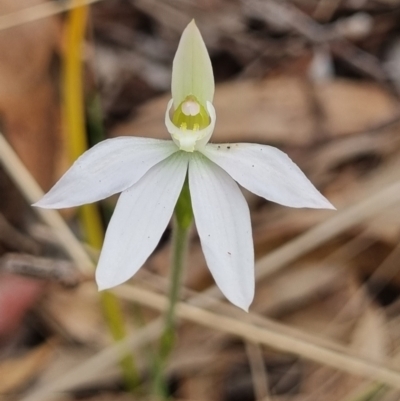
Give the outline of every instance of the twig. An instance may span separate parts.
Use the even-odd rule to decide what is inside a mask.
[[[310,230],[260,260],[257,266],[257,278],[262,279],[275,272],[310,251],[352,226],[378,213],[387,208],[400,202],[400,182],[398,181],[369,197],[340,212],[336,213],[333,217]],[[28,201],[32,203],[42,196],[42,191],[2,136],[0,136],[0,159],[6,169]],[[73,235],[57,211],[36,209],[49,226],[56,230],[60,242],[74,261],[88,260],[88,268],[92,269],[92,262],[79,242]],[[114,350],[103,354],[101,366],[108,366],[116,361],[118,355],[113,355]],[[147,341],[151,341],[159,335],[161,325],[161,321],[157,320],[152,324],[151,335],[147,335]],[[122,285],[114,290],[119,296],[130,298],[128,294],[133,291],[129,285]],[[190,303],[204,306],[217,302],[201,296],[194,299]],[[213,294],[220,298],[220,292],[214,287],[205,293],[209,296]],[[47,394],[53,386],[41,389],[41,394]],[[82,381],[82,376],[73,376]],[[143,329],[148,334],[147,327]],[[90,369],[85,372],[92,372]]]
[[[83,274],[92,275],[94,270],[94,265],[87,253],[71,231],[58,212],[54,210],[49,210],[37,208],[35,210],[46,224],[52,228],[60,243],[65,251],[77,265],[77,267]],[[33,204],[43,197],[44,193],[30,173],[23,164],[12,148],[8,143],[2,134],[0,134],[0,161],[7,172],[29,204]]]
[[[36,255],[40,253],[41,246],[35,241],[20,232],[11,225],[4,216],[0,212],[0,243],[4,244],[7,248]]]
[[[379,191],[370,198],[364,199],[341,212],[337,212],[332,218],[322,223],[273,252],[259,261],[258,265],[257,276],[260,279],[266,277],[270,274],[274,273],[299,257],[316,248],[321,244],[354,225],[373,215],[391,206],[400,202],[400,182],[398,181]],[[216,304],[216,300],[208,297],[212,295],[219,296],[219,291],[213,286],[211,289],[189,300],[192,305],[199,305],[203,307]],[[131,299],[131,294],[136,293],[130,285],[123,285],[118,287],[113,291],[121,297],[127,299]],[[108,361],[102,360],[102,366],[108,366],[114,363],[114,359]],[[149,342],[160,334],[152,332],[152,336],[149,336]],[[158,319],[151,324],[159,324],[157,331],[161,326],[162,320]],[[331,352],[340,354],[339,347],[335,347]],[[64,379],[71,383],[69,374],[65,374]],[[39,401],[41,398],[22,400],[23,401]],[[249,313],[249,320],[257,317]],[[94,373],[94,372],[85,368],[86,376],[89,372]],[[80,384],[83,379],[82,376],[78,376]],[[325,358],[319,362],[326,364]],[[70,375],[75,377],[75,370]],[[63,379],[60,379],[60,384],[64,384]],[[47,392],[43,389],[42,395]],[[231,308],[233,307],[226,306],[226,309]],[[114,354],[104,354],[105,356],[110,355]]]
[[[64,260],[40,257],[22,253],[7,253],[0,258],[0,271],[35,278],[57,282],[64,286],[69,288],[77,286],[80,282],[81,278],[73,264],[69,261]]]
[[[92,377],[103,371],[111,365],[117,364],[120,359],[120,356],[134,349],[138,349],[151,342],[156,340],[163,327],[163,319],[157,319],[124,340],[114,344],[104,349],[94,356],[70,371],[66,374],[61,375],[59,379],[55,379],[50,383],[43,387],[31,392],[27,396],[20,399],[20,401],[53,401],[64,396],[61,392],[86,382],[88,375]]]
[[[271,401],[269,395],[268,374],[265,367],[262,351],[262,349],[259,344],[249,343],[251,342],[246,342],[245,347],[251,373],[255,397],[255,400]]]
[[[275,273],[283,267],[294,261],[301,256],[317,248],[321,245],[348,229],[392,206],[400,203],[400,180],[395,182],[370,196],[342,210],[337,212],[329,219],[308,230],[308,231],[260,259],[257,263],[256,277],[258,281]]]
[[[177,316],[209,328],[238,336],[250,341],[269,346],[281,351],[292,353],[337,369],[343,371],[375,380],[379,380],[395,388],[400,388],[400,372],[359,357],[353,356],[352,351],[348,349],[347,354],[338,351],[320,347],[312,343],[277,332],[256,326],[249,323],[204,310],[197,307],[181,302],[177,305]],[[126,287],[119,287],[118,294],[130,300],[158,310],[165,310],[168,304],[168,300],[165,296],[134,286],[134,290]]]
[[[294,30],[311,42],[316,44],[327,43],[333,44],[337,43],[341,46],[334,46],[333,50],[349,64],[361,71],[368,76],[370,76],[380,82],[384,82],[388,79],[384,70],[377,59],[370,54],[356,47],[343,37],[336,31],[317,22],[302,12],[293,5],[285,1],[265,0],[266,1],[254,0],[242,0],[243,6],[252,12],[255,12],[267,21],[274,23],[282,23]]]
[[[395,388],[400,388],[400,373],[385,366],[352,355],[351,351],[343,347],[341,351],[324,348],[309,342],[287,335],[282,332],[267,329],[242,321],[180,302],[177,305],[176,316],[215,330],[240,337],[248,341],[268,346],[284,352],[294,353],[310,360],[353,374],[379,381]],[[73,369],[48,385],[33,392],[20,401],[45,401],[50,400],[55,401],[58,393],[65,391],[75,386],[84,384],[87,380],[94,377],[111,364],[117,363],[117,352],[125,351],[129,348],[138,348],[155,339],[162,326],[162,320],[158,319],[134,334],[126,341],[111,346],[105,349],[92,358]],[[116,292],[122,297],[160,311],[165,311],[168,306],[168,298],[137,286],[120,286]]]

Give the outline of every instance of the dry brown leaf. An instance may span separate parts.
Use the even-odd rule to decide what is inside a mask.
[[[337,80],[332,83],[324,84],[316,87],[315,93],[320,103],[325,119],[326,127],[331,134],[350,134],[369,130],[386,123],[398,115],[398,102],[386,92],[380,86],[373,83],[357,82],[346,80]]]
[[[67,290],[63,289],[58,286],[53,288],[48,297],[44,302],[42,307],[43,311],[51,320],[55,324],[70,337],[76,341],[81,343],[90,344],[91,346],[102,345],[109,343],[108,331],[105,325],[104,319],[101,313],[99,302],[100,299],[98,291],[92,283],[87,283],[79,286],[79,288],[72,290]]]
[[[56,87],[52,77],[52,71],[55,52],[59,45],[61,20],[56,17],[51,17],[4,30],[0,32],[0,51],[1,55],[0,64],[0,111],[3,129],[4,133],[23,161],[43,188],[47,190],[54,180],[57,159],[60,155],[60,137],[59,108]],[[29,6],[33,6],[43,2],[42,0],[3,0],[0,4],[0,14],[4,15]]]
[[[400,222],[397,216],[400,216],[400,204],[398,206],[390,209],[373,219],[368,223],[369,231],[373,232],[380,239],[385,242],[395,245],[399,242],[400,238]]]
[[[235,82],[219,85],[216,90],[214,105],[217,111],[217,125],[213,138],[214,142],[231,142],[244,141],[266,143],[283,143],[287,145],[303,145],[313,142],[316,120],[313,110],[314,97],[310,92],[310,87],[304,79],[287,76],[283,76],[258,82],[254,81]],[[398,111],[395,100],[378,85],[367,83],[355,83],[344,80],[337,80],[315,88],[315,94],[320,101],[326,122],[326,128],[331,135],[347,134],[367,130],[395,117]],[[139,109],[133,121],[118,127],[113,131],[112,136],[131,135],[167,138],[168,134],[163,123],[166,106],[169,96],[167,95],[150,102]]]
[[[348,400],[358,399],[359,394],[364,394],[365,390],[371,388],[371,385],[357,377],[344,374],[325,367],[321,367],[311,371],[309,375],[305,375],[304,390],[312,395],[316,399],[323,399],[327,401]],[[354,349],[364,358],[383,363],[388,351],[387,347],[388,337],[386,320],[382,312],[379,308],[372,306],[367,306],[362,313],[353,333],[351,342]]]
[[[242,140],[264,142],[275,141],[280,142],[285,140],[297,144],[303,144],[308,142],[312,133],[312,124],[311,111],[304,82],[300,79],[294,78],[278,78],[259,82],[236,82],[217,86],[214,103],[217,113],[217,127],[212,141],[221,142],[233,142]],[[117,128],[112,134],[113,136],[124,135],[132,135],[165,138],[169,136],[164,126],[164,116],[169,95],[167,95],[150,102],[139,109],[137,116],[133,121]],[[296,127],[296,135],[293,135],[293,127]]]
[[[348,343],[350,337],[356,321],[364,307],[365,301],[365,297],[358,292],[359,286],[358,282],[353,276],[351,270],[341,270],[342,281],[342,285],[329,295],[316,300],[312,303],[290,314],[285,315],[282,319],[282,321],[303,331],[318,336],[335,340],[344,344]]]
[[[60,377],[62,377],[65,372],[68,372],[83,363],[94,355],[96,351],[91,348],[79,346],[78,347],[68,346],[63,346],[56,349],[54,353],[54,356],[46,366],[37,384],[39,386],[52,382]],[[108,385],[112,386],[112,384],[118,377],[120,372],[118,366],[111,367],[97,376],[97,377],[87,381],[84,385],[89,388],[100,385]],[[29,390],[34,391],[35,387]]]
[[[291,401],[321,401],[336,401],[346,399],[347,395],[365,381],[357,377],[342,373],[326,367],[317,366],[311,363],[307,363],[303,378],[304,378],[302,389],[305,394],[298,399],[290,400]]]
[[[53,353],[54,348],[52,343],[46,343],[26,353],[22,356],[4,360],[0,362],[0,394],[2,394],[14,392],[23,387],[31,380],[39,375],[41,371],[45,366],[50,357]]]
[[[253,306],[254,309],[261,313],[265,313],[269,316],[280,316],[294,312],[322,299],[330,296],[341,289],[345,284],[345,277],[340,269],[336,266],[324,265],[318,264],[310,259],[309,263],[297,264],[291,268],[286,270],[285,274],[273,277],[264,283],[260,283],[257,287],[256,297]]]

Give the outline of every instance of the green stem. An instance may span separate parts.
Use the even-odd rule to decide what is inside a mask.
[[[182,274],[183,274],[184,261],[186,253],[188,240],[188,228],[183,228],[177,224],[173,234],[173,255],[171,283],[169,295],[169,306],[166,314],[165,321],[164,334],[167,334],[167,339],[172,336],[173,338],[173,334],[175,315],[175,310],[177,302],[179,298]],[[167,354],[172,344],[168,341],[167,344],[166,354]]]
[[[171,279],[169,294],[169,306],[166,313],[164,329],[160,339],[159,347],[155,362],[153,384],[153,394],[159,398],[167,398],[166,386],[164,378],[164,373],[166,364],[175,344],[175,331],[174,329],[176,305],[179,299],[182,278],[188,246],[189,232],[193,217],[189,188],[186,180],[175,209],[175,219],[173,227],[172,244]]]

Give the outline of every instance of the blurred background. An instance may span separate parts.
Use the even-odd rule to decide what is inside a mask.
[[[0,400],[58,400],[117,401],[149,399],[155,348],[160,331],[160,313],[165,307],[168,288],[170,228],[165,232],[157,249],[131,283],[110,293],[98,294],[87,259],[95,260],[117,197],[83,209],[61,211],[69,226],[63,226],[56,213],[39,216],[29,205],[41,195],[34,181],[46,192],[82,152],[105,138],[128,135],[169,139],[163,121],[170,90],[172,60],[182,31],[193,17],[201,30],[212,60],[216,82],[215,106],[218,118],[212,142],[255,142],[276,146],[287,153],[339,211],[289,209],[245,193],[251,209],[257,264],[256,297],[248,315],[220,300],[202,254],[195,230],[192,234],[174,350],[164,373],[169,399],[200,401],[400,401],[400,10],[400,0],[104,0],[80,7],[85,1],[0,0],[0,130],[8,142],[0,141]],[[128,348],[116,350],[114,341],[127,337]]]

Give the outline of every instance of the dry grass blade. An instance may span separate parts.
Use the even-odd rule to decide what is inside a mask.
[[[162,376],[173,381],[175,397],[213,401],[252,397],[258,400],[386,401],[400,399],[400,339],[399,296],[400,278],[396,262],[399,256],[400,162],[398,99],[393,93],[400,85],[397,69],[400,37],[395,10],[400,0],[357,1],[325,0],[241,0],[234,2],[227,0],[132,0],[115,2],[95,0],[4,0],[5,6],[0,16],[0,30],[6,54],[2,77],[5,141],[0,132],[0,161],[6,186],[3,215],[14,225],[3,224],[6,231],[0,247],[5,253],[0,259],[0,273],[34,276],[43,296],[23,324],[23,338],[13,335],[4,355],[4,376],[19,375],[15,381],[3,380],[7,388],[1,392],[25,401],[57,401],[88,397],[126,400],[118,365],[122,354],[137,354],[139,380],[146,388],[152,374],[152,346],[159,343],[168,306],[168,229],[161,244],[133,280],[109,291],[122,302],[129,336],[114,345],[100,316],[98,292],[93,273],[99,254],[85,247],[83,238],[68,227],[77,223],[74,212],[34,209],[27,205],[38,200],[67,166],[57,88],[61,70],[58,62],[67,47],[73,54],[84,45],[86,74],[78,74],[83,78],[88,109],[88,132],[92,143],[101,138],[137,134],[149,137],[167,135],[159,130],[169,89],[170,66],[180,33],[190,18],[195,18],[204,35],[220,88],[219,127],[213,142],[257,142],[273,144],[288,152],[309,178],[340,210],[332,211],[286,209],[245,193],[251,213],[255,249],[257,294],[248,315],[229,304],[215,285],[206,263],[198,236],[193,236],[189,268],[174,322],[179,340]],[[65,31],[70,13],[91,7],[89,41],[65,47]],[[49,350],[49,357],[28,358],[43,346]],[[25,68],[30,54],[36,54],[37,68]],[[8,46],[21,29],[21,46]],[[75,289],[60,289],[59,272],[64,284],[80,286]],[[42,253],[56,257],[62,250],[62,262],[43,257]],[[316,63],[326,69],[320,80],[315,68]],[[12,230],[14,226],[27,230],[27,238]],[[29,135],[28,125],[37,129],[42,135]],[[26,291],[9,291],[19,299]],[[148,397],[141,388],[134,398]],[[31,33],[36,26],[43,40]],[[73,216],[73,220],[66,223],[61,216]],[[52,343],[52,334],[64,341]],[[7,291],[13,287],[4,280]],[[30,149],[34,141],[38,151]]]
[[[178,317],[212,329],[236,336],[248,341],[272,347],[281,351],[295,354],[305,358],[352,374],[379,381],[395,388],[400,388],[400,373],[386,366],[377,364],[371,361],[353,355],[343,347],[336,349],[325,348],[287,334],[283,332],[257,326],[248,322],[242,321],[180,302],[177,309]],[[136,333],[129,339],[117,345],[113,345],[100,352],[94,357],[62,376],[59,380],[55,381],[24,398],[20,401],[43,401],[56,399],[56,393],[62,392],[83,384],[94,377],[104,369],[117,361],[118,353],[129,348],[137,348],[157,338],[157,333],[162,327],[162,320],[156,320]],[[115,291],[121,297],[131,301],[136,302],[163,312],[168,306],[168,299],[164,296],[160,295],[137,286],[133,287],[127,285],[118,287]]]
[[[322,364],[328,365],[342,371],[380,381],[396,388],[400,388],[400,372],[352,355],[350,350],[346,353],[321,347],[309,342],[282,333],[259,327],[249,323],[215,313],[181,302],[177,309],[177,316],[186,320],[194,322],[203,326],[241,337],[246,340],[272,347],[278,350],[295,354]],[[125,286],[118,289],[117,293],[125,298],[159,310],[165,310],[169,300],[163,296],[136,286],[132,289]]]
[[[23,234],[13,227],[1,213],[0,215],[0,242],[5,245],[10,249],[16,250],[32,254],[38,254],[40,251],[40,246],[33,240],[29,237]]]
[[[81,272],[88,275],[93,273],[94,269],[94,265],[87,253],[71,231],[58,212],[54,210],[48,210],[37,208],[36,211],[44,222],[53,229],[56,236],[66,252],[74,261]],[[0,133],[0,161],[9,175],[21,192],[29,204],[34,203],[43,197],[44,193],[3,136]]]
[[[31,277],[56,282],[70,288],[75,287],[80,283],[80,276],[76,270],[74,265],[69,261],[45,257],[40,257],[24,253],[13,253],[9,252],[0,257],[0,272],[5,272],[19,275],[27,277]]]
[[[133,349],[137,349],[156,339],[163,326],[163,320],[156,320],[139,330],[134,335],[101,351],[96,355],[67,373],[61,376],[60,379],[53,381],[49,384],[32,392],[25,397],[20,399],[20,401],[54,401],[65,396],[62,392],[86,382],[88,377],[93,377],[104,370],[111,365],[118,363],[121,354]]]
[[[37,371],[42,369],[46,361],[52,356],[54,349],[53,343],[49,342],[23,355],[9,359],[2,360],[0,364],[0,376],[2,379],[0,383],[0,394],[9,394],[17,391],[22,388],[27,381],[32,379]]]
[[[262,348],[257,344],[246,342],[245,346],[246,352],[248,358],[252,379],[255,397],[257,401],[258,400],[270,401],[268,379],[268,374],[266,370],[262,353]]]
[[[343,232],[370,217],[400,202],[400,181],[396,181],[367,198],[355,203],[355,204],[335,213],[331,218],[321,223],[289,242],[275,250],[259,260],[256,265],[256,277],[257,281],[261,280],[275,273],[300,257],[317,248],[321,245]],[[215,287],[206,292],[209,295],[216,295],[219,290]]]
[[[45,2],[45,3],[30,7],[8,14],[0,16],[0,30],[4,30],[19,25],[55,15],[83,5],[89,5],[100,1],[102,0],[69,0],[71,1],[49,2]]]
[[[337,213],[330,219],[312,229],[280,248],[261,260],[258,265],[257,276],[259,280],[275,272],[300,256],[308,252],[352,226],[400,201],[400,182],[395,182],[372,196],[359,202],[343,211]],[[42,192],[34,180],[10,147],[4,138],[0,137],[0,157],[6,169],[28,201],[33,202],[40,198]],[[87,266],[91,267],[92,263],[82,246],[56,211],[38,209],[38,212],[47,224],[57,231],[60,242],[68,252],[74,261],[81,265],[85,259],[89,262]],[[357,372],[359,368],[369,377],[392,383],[393,379],[399,379],[397,373],[380,367],[375,367],[357,359],[354,365],[348,363],[347,359],[337,352],[328,350],[333,356],[332,367],[352,369],[353,373]],[[243,336],[250,341],[265,343],[264,329],[256,328],[256,337],[246,337],[246,329],[249,325],[245,323],[241,323],[231,318],[225,318],[245,327],[232,334],[240,335],[243,331]],[[98,358],[102,363],[97,363],[96,367],[107,366],[115,362],[118,355],[113,347]],[[146,333],[151,332],[142,340],[145,342],[157,337],[161,325],[159,321],[150,326],[150,329],[145,328]],[[279,334],[277,343],[267,343],[277,348],[293,352],[298,349],[297,345],[287,349],[288,343],[281,344],[281,334]],[[130,286],[121,286],[114,291],[121,296],[129,298],[131,291]],[[63,389],[67,378],[69,385],[82,380],[82,375],[76,375],[75,369],[74,380],[67,375],[61,382]],[[44,394],[49,394],[57,383],[53,383],[51,387],[44,388],[40,391],[41,397],[37,398],[27,398],[31,401],[35,399],[43,400]],[[204,297],[200,296],[190,302],[204,305],[216,302],[216,300],[207,301]],[[219,294],[214,287],[207,294]],[[200,308],[195,308],[198,317],[203,312]],[[325,357],[317,359],[322,363],[326,363]],[[187,308],[193,308],[193,306],[183,305],[182,309]],[[86,366],[84,372],[91,372]],[[157,309],[162,309],[159,303]],[[223,321],[218,316],[217,321]],[[215,328],[221,327],[217,323]],[[218,315],[210,314],[214,317]],[[207,314],[211,313],[203,311]]]

